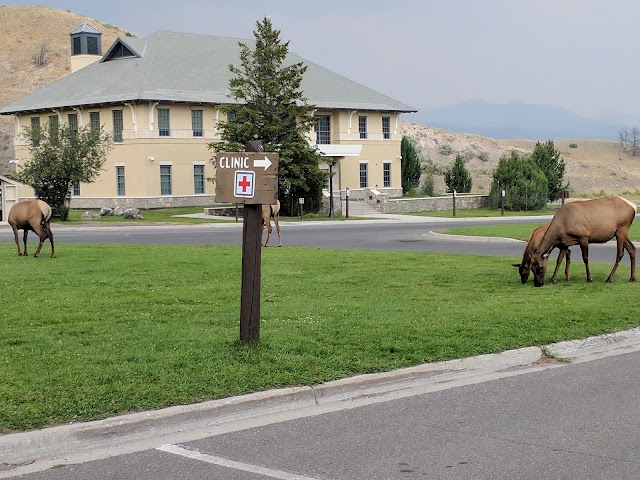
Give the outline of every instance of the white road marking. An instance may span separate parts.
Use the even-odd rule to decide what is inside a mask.
[[[283,480],[320,480],[315,478],[290,473],[258,466],[234,461],[211,455],[202,453],[195,449],[188,449],[178,445],[167,444],[156,448],[158,450],[170,453],[192,459],[225,467],[248,472],[255,473],[272,478]]]

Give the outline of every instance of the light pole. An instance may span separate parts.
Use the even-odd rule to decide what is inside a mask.
[[[334,209],[333,194],[333,175],[332,168],[335,163],[334,161],[330,161],[329,164],[330,183],[329,188],[330,195],[329,204],[329,217],[334,219],[335,215]]]
[[[350,189],[347,187],[345,191],[346,203],[346,217],[348,220],[349,216],[349,205]]]

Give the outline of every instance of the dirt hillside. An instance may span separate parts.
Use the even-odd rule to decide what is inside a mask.
[[[102,40],[103,52],[119,37],[128,33],[113,26],[105,24],[97,20],[61,10],[38,6],[10,6],[0,5],[0,90],[0,106],[2,107],[70,73],[70,33],[86,20],[102,32]],[[11,116],[1,115],[0,120],[0,175],[9,171],[8,161],[14,157],[13,141],[14,133],[14,123]],[[44,50],[45,63],[41,66],[37,66],[33,59]]]
[[[87,20],[102,32],[103,52],[120,36],[132,34],[94,19],[78,15],[71,12],[39,6],[0,6],[0,76],[0,106],[4,106],[70,73],[70,32]],[[590,140],[560,140],[554,142],[567,162],[566,176],[575,194],[636,194],[640,188],[640,158],[632,158],[622,153],[617,142],[609,142]],[[488,192],[492,171],[501,156],[515,148],[522,152],[531,151],[536,142],[513,140],[495,140],[474,135],[456,133],[407,122],[401,122],[402,133],[415,139],[421,148],[424,159],[444,168],[450,166],[458,152],[467,158],[467,166],[473,178],[473,191],[480,193]],[[0,174],[9,172],[14,167],[7,162],[14,157],[13,141],[14,125],[12,117],[2,115],[0,119]],[[46,61],[43,66],[37,66],[33,58],[44,49]],[[444,192],[444,183],[442,177],[438,177],[436,187],[440,192]],[[569,144],[576,144],[578,148],[570,148]]]
[[[613,141],[579,139],[577,140],[554,140],[555,148],[559,150],[566,163],[565,178],[568,182],[573,196],[590,196],[602,194],[637,196],[640,192],[640,157],[632,157],[622,151],[619,142]],[[537,142],[526,140],[496,140],[476,135],[456,133],[408,122],[401,122],[401,130],[403,134],[415,140],[420,147],[424,163],[430,162],[443,169],[449,168],[459,153],[466,159],[466,166],[472,176],[472,188],[474,192],[485,193],[489,191],[492,173],[502,155],[508,154],[513,150],[523,153],[531,152]],[[437,176],[435,188],[441,192],[445,191],[443,176]]]

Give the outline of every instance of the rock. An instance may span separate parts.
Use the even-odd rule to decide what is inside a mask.
[[[124,217],[130,219],[144,219],[144,217],[142,216],[137,208],[127,208],[124,213]]]
[[[115,213],[113,213],[113,209],[109,208],[102,208],[100,211],[100,216],[111,216]]]
[[[119,216],[124,215],[124,214],[126,210],[124,207],[116,207],[113,211],[113,215]]]
[[[101,218],[101,216],[95,212],[87,211],[82,214],[81,219],[86,220],[95,220]]]

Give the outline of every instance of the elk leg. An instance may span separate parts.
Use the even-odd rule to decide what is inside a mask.
[[[568,282],[570,279],[570,262],[571,252],[569,248],[568,247],[566,251],[565,264],[565,277]]]
[[[54,245],[53,235],[49,225],[47,224],[43,224],[43,229],[50,241],[51,247],[51,258],[55,258],[55,254]]]
[[[39,244],[37,249],[34,255],[35,258],[38,258],[44,241],[47,237],[47,235],[39,223],[29,221],[29,224],[34,232],[38,235],[39,239]],[[25,230],[25,240],[26,238],[26,228]],[[25,243],[25,252],[26,250],[26,241]]]
[[[636,279],[635,263],[636,257],[636,248],[634,244],[627,238],[625,242],[625,247],[630,256],[631,266],[631,272],[630,281],[635,283]]]
[[[28,230],[29,232],[28,228],[25,228],[24,230],[23,237],[23,241],[24,247],[23,251],[22,256],[28,256],[27,251],[27,246]]]
[[[616,272],[620,262],[624,255],[625,244],[626,242],[626,238],[624,238],[620,235],[616,235],[617,244],[617,248],[616,259],[612,270],[606,280],[606,283],[611,283]]]
[[[589,282],[593,282],[593,279],[591,275],[589,267],[588,252],[589,248],[588,247],[588,240],[580,242],[580,246],[582,254],[582,256],[585,267],[587,279],[586,281]]]
[[[281,247],[282,247],[281,235],[279,223],[279,215],[275,215],[277,216],[274,216],[274,222],[275,224],[278,237],[278,246]]]
[[[272,228],[270,220],[269,221],[267,225],[267,236],[264,245],[266,247],[268,247],[268,243],[272,232]]]
[[[555,267],[554,272],[550,280],[550,284],[555,284],[557,279],[557,274],[564,258],[567,250],[560,248]]]
[[[18,233],[18,229],[12,226],[13,232],[14,232],[15,242],[17,246],[18,252],[18,256],[22,256],[19,237]]]

